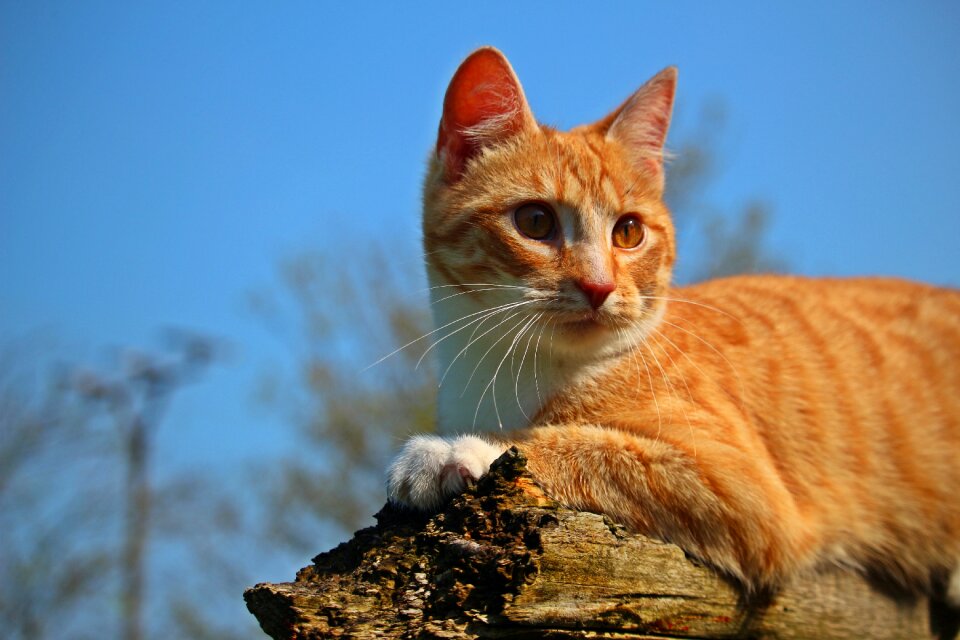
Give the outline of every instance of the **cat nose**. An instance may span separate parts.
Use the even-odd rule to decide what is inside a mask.
[[[583,280],[579,280],[575,283],[579,289],[583,291],[592,308],[596,310],[600,308],[611,292],[615,291],[616,285],[611,282],[591,282]]]

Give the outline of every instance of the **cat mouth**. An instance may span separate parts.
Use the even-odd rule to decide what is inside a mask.
[[[559,320],[558,324],[564,329],[576,333],[590,333],[615,329],[617,325],[614,319],[608,314],[591,311],[574,314],[567,314]]]

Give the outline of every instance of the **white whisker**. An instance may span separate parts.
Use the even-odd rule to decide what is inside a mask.
[[[664,380],[673,396],[677,399],[686,422],[690,433],[693,446],[693,453],[695,458],[697,453],[696,438],[695,433],[686,410],[686,404],[677,392],[669,376],[665,372],[656,355],[651,348],[650,353],[653,357],[655,362],[660,370]],[[649,337],[670,360],[673,365],[673,369],[679,374],[683,383],[687,389],[688,397],[692,402],[693,398],[685,379],[676,364],[672,357],[654,336],[650,335]]]
[[[670,361],[672,368],[680,378],[686,389],[688,398],[692,402],[696,401],[695,400],[684,375],[682,371],[672,356],[663,346],[660,341],[651,336],[663,353]],[[654,327],[651,327],[651,331],[661,338],[665,340],[682,354],[684,353],[665,335]]]
[[[480,365],[489,353],[501,342],[517,327],[521,324],[526,321],[526,318],[523,318],[508,329],[488,348],[477,362],[467,381],[461,394],[461,398],[465,394]],[[484,335],[520,314],[519,311],[512,314],[498,324],[493,327],[480,336]]]
[[[464,387],[461,397],[464,395],[480,365],[490,352],[501,342],[515,329],[528,320],[528,318],[521,318],[521,320],[512,326],[487,349],[474,368]],[[472,426],[475,427],[478,414],[487,390],[490,385],[489,383],[483,390],[479,398],[475,412]],[[498,371],[503,362],[509,354],[508,349],[497,368]],[[514,317],[518,314],[514,314],[510,317]],[[495,373],[494,377],[491,381],[495,380]]]
[[[467,291],[463,291],[445,296],[430,303],[430,307],[450,299],[465,295],[490,291],[501,291],[504,289],[493,287],[488,287],[486,288],[474,289]]]
[[[539,408],[543,406],[543,400],[540,389],[538,372],[539,366],[539,351],[540,343],[547,326],[547,324],[544,324],[539,332],[534,350],[534,377],[535,389],[537,396]],[[555,326],[557,319],[555,316],[550,323]]]
[[[515,309],[537,301],[520,301],[522,302],[511,303],[495,310],[482,318],[477,326],[472,333],[466,344],[456,355],[446,368],[438,383],[438,387],[441,387],[447,375],[457,360],[476,342],[495,329],[516,316],[519,312],[511,313],[504,319],[497,324],[491,327],[478,336],[476,336],[476,332],[481,324],[490,318],[501,313]],[[471,325],[466,325],[460,329],[464,329]]]
[[[653,296],[641,295],[640,298],[647,300],[661,300],[669,302],[675,302],[688,304],[704,308],[726,316],[735,321],[742,324],[742,320],[726,311],[717,307],[695,301],[680,298],[672,297]]]
[[[491,391],[495,413],[499,427],[502,429],[503,425],[500,416],[496,396],[496,383],[499,372],[507,358],[513,354],[518,343],[522,336],[528,329],[535,320],[536,316],[530,318],[524,326],[515,334],[513,339],[497,366],[490,381],[481,395],[481,403],[487,389],[492,387]]]
[[[683,332],[698,340],[719,356],[727,364],[737,381],[739,392],[739,402],[742,408],[744,400],[744,387],[738,371],[731,361],[718,349],[713,345],[695,333],[677,324],[662,319],[663,323]],[[723,385],[719,385],[722,390]]]
[[[481,287],[485,287],[501,289],[514,289],[526,291],[538,291],[537,289],[530,287],[518,285],[514,285],[494,283],[461,283],[457,284],[436,285],[419,290],[422,292],[429,292],[437,289],[448,288]]]
[[[477,318],[447,334],[430,345],[421,355],[416,364],[416,369],[420,365],[422,361],[431,350],[446,339],[477,323],[477,328],[481,325],[488,319],[498,314],[524,305],[531,301],[521,301],[519,302],[513,302],[498,306],[488,310],[488,313],[480,318]]]
[[[523,368],[526,357],[535,332],[531,331],[527,340],[521,359],[518,371],[514,374],[515,380],[514,388],[517,405],[527,422],[529,423],[531,419],[527,414],[519,398],[519,384],[520,376],[523,372]],[[535,316],[534,323],[538,322],[543,316],[545,312],[541,312]],[[534,361],[534,377],[536,377],[536,364]]]
[[[638,392],[641,378],[639,366],[638,355],[642,361],[647,374],[647,378],[658,419],[658,425],[657,440],[660,436],[662,431],[662,415],[658,399],[655,392],[652,373],[646,360],[638,343],[639,338],[632,336],[618,329],[619,333],[632,343],[633,347],[631,350],[637,370],[638,379],[637,382]]]
[[[431,331],[409,342],[398,348],[369,365],[360,370],[363,372],[377,365],[408,347],[452,325],[456,324],[474,316],[486,313],[490,311],[489,309],[485,309],[465,315]]]

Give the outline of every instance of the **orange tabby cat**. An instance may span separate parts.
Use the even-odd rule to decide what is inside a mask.
[[[636,530],[677,544],[752,588],[776,587],[795,574],[829,564],[846,565],[916,592],[944,589],[954,603],[960,600],[960,293],[892,279],[817,280],[794,277],[738,277],[680,289],[669,286],[675,255],[674,229],[663,201],[663,153],[676,82],[676,70],[664,69],[608,117],[565,133],[536,123],[510,64],[495,48],[475,51],[458,69],[447,91],[437,146],[425,184],[423,234],[437,330],[430,336],[441,363],[440,432],[506,431],[496,442],[472,435],[412,437],[388,472],[388,492],[397,502],[429,510],[463,488],[465,479],[479,477],[510,443],[520,447],[534,476],[550,494],[570,506],[604,513]]]

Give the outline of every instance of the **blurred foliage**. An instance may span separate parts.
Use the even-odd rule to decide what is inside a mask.
[[[5,638],[25,640],[66,635],[77,638],[100,637],[100,632],[84,631],[90,618],[109,614],[109,603],[89,603],[88,594],[116,583],[110,535],[103,535],[110,525],[109,501],[116,494],[108,473],[100,468],[105,459],[104,440],[79,406],[71,401],[59,377],[54,382],[37,380],[38,375],[25,364],[33,354],[10,347],[0,359],[0,531],[4,531],[0,551],[0,627]]]
[[[277,374],[265,376],[261,386],[260,399],[287,414],[304,440],[302,450],[278,467],[282,471],[267,488],[268,535],[302,552],[317,551],[317,530],[333,525],[338,538],[369,522],[378,502],[383,502],[382,471],[393,451],[408,435],[433,429],[436,377],[433,362],[426,359],[417,367],[421,349],[403,349],[378,363],[383,356],[429,331],[427,297],[413,267],[419,259],[402,260],[395,252],[371,250],[346,262],[308,251],[281,264],[281,290],[260,292],[250,298],[254,309],[286,343],[296,367],[293,379]]]
[[[242,522],[240,506],[217,492],[218,483],[200,474],[181,474],[160,480],[155,477],[155,436],[164,421],[166,408],[181,388],[201,375],[217,356],[215,342],[186,332],[167,332],[161,351],[149,353],[127,349],[115,351],[108,367],[97,369],[58,365],[52,375],[38,370],[31,362],[47,360],[44,354],[14,352],[12,348],[0,360],[0,525],[4,542],[0,547],[0,626],[6,639],[119,637],[130,640],[151,637],[235,638],[256,629],[249,619],[232,621],[226,630],[210,605],[224,597],[239,598],[239,593],[223,593],[224,584],[244,585],[222,542],[241,533]],[[179,571],[158,581],[157,557],[184,557]],[[183,567],[203,566],[201,571],[182,571]],[[172,588],[149,590],[162,582]]]
[[[762,249],[769,222],[770,216],[768,208],[758,203],[754,202],[745,206],[736,218],[714,217],[705,220],[705,245],[711,248],[710,252],[701,256],[693,280],[700,281],[739,274],[758,273],[775,273],[787,271],[786,262],[781,258],[770,254]]]
[[[671,160],[668,166],[665,199],[673,214],[678,236],[678,260],[675,278],[679,285],[739,274],[784,272],[788,267],[782,259],[771,254],[766,245],[766,237],[772,214],[770,207],[757,201],[751,201],[733,211],[721,209],[711,199],[711,187],[722,170],[721,136],[726,128],[726,114],[722,104],[708,101],[697,115],[695,124],[670,151]]]
[[[332,541],[367,523],[384,501],[383,476],[390,458],[408,434],[433,431],[437,376],[432,358],[418,359],[432,340],[426,339],[398,349],[432,330],[419,247],[387,249],[370,244],[350,246],[349,253],[306,251],[280,264],[279,287],[251,295],[251,307],[286,345],[297,370],[265,375],[260,395],[270,406],[284,410],[302,438],[303,448],[274,468],[273,480],[264,487],[265,502],[270,506],[269,535],[298,554],[309,554],[322,548],[321,535]],[[767,208],[752,203],[739,212],[726,213],[709,204],[708,190],[718,168],[718,134],[723,128],[723,110],[709,104],[699,116],[695,130],[676,147],[668,173],[668,203],[674,212],[681,236],[699,235],[711,250],[697,259],[686,257],[687,281],[737,273],[781,270],[782,265],[763,250],[768,214]]]

